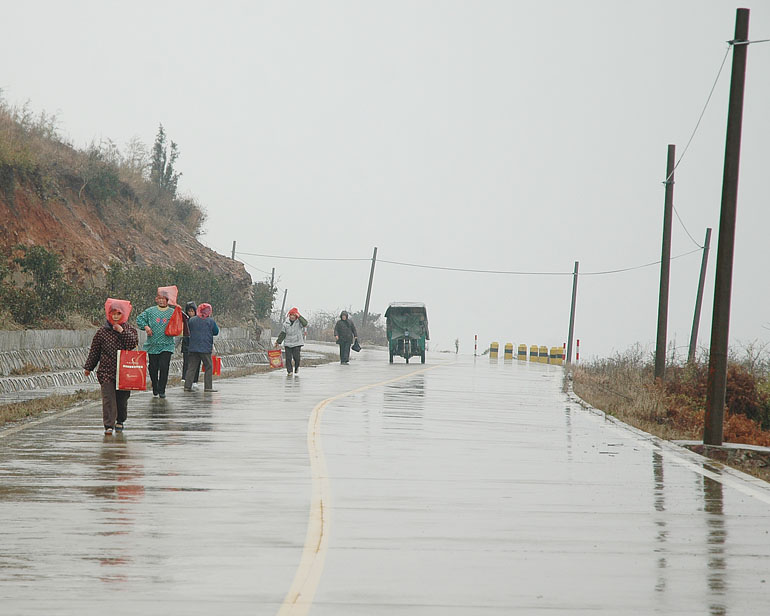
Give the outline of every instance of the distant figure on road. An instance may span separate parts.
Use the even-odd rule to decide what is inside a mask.
[[[148,353],[148,367],[153,389],[153,395],[162,398],[166,397],[165,393],[168,377],[170,361],[175,347],[174,338],[165,334],[165,330],[169,320],[173,313],[173,309],[169,304],[169,298],[166,292],[159,288],[155,299],[156,305],[148,308],[137,317],[137,326],[144,329],[147,334],[147,340],[143,347]]]
[[[126,300],[108,300],[105,305],[106,322],[94,335],[88,356],[84,366],[84,373],[87,378],[98,364],[97,377],[101,387],[104,431],[106,435],[111,435],[113,431],[122,432],[127,415],[127,408],[130,391],[117,390],[116,386],[117,356],[118,350],[133,350],[138,345],[138,331],[127,323],[131,310],[131,303]]]
[[[297,307],[292,307],[288,313],[288,319],[283,325],[275,344],[276,349],[280,346],[281,342],[284,342],[285,354],[285,362],[288,376],[294,375],[298,375],[300,363],[301,348],[304,344],[304,335],[303,328],[307,326],[308,320],[301,316]]]
[[[213,337],[219,334],[218,326],[212,317],[213,310],[211,305],[207,303],[201,303],[197,308],[197,314],[188,321],[188,326],[190,334],[188,353],[189,353],[189,362],[185,376],[185,382],[184,391],[191,391],[195,376],[200,370],[201,362],[204,367],[204,392],[216,392],[213,388],[213,367],[212,363]]]
[[[343,310],[340,315],[339,319],[336,324],[334,330],[335,339],[340,348],[340,363],[344,365],[349,364],[350,352],[351,346],[357,338],[357,332],[354,324],[350,318],[348,312]]]
[[[187,368],[189,364],[189,345],[190,335],[188,323],[191,318],[196,316],[197,308],[195,302],[190,301],[186,303],[183,315],[184,323],[184,329],[181,341],[181,352],[183,357],[182,376],[183,381],[186,378]],[[195,390],[199,377],[199,372],[196,371],[191,387]]]

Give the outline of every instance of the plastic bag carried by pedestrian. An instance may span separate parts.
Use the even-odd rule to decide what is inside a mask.
[[[271,368],[284,368],[282,353],[281,349],[271,349],[267,351],[269,362]]]
[[[147,367],[147,354],[145,351],[127,350],[118,350],[117,355],[116,386],[116,390],[141,391],[146,391]]]
[[[216,355],[211,355],[212,363],[212,375],[215,376],[221,375],[221,357]],[[205,366],[201,365],[201,373],[205,372]]]
[[[351,347],[351,350],[358,352],[361,350],[361,347],[357,339],[356,339]]]
[[[178,305],[176,305],[165,329],[165,334],[168,336],[177,336],[182,335],[184,328],[184,318],[182,310]]]

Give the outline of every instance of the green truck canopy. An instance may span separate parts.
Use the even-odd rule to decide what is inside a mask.
[[[419,338],[424,335],[426,339],[430,339],[428,325],[427,312],[424,304],[420,303],[400,302],[395,302],[390,304],[385,313],[387,334],[389,341],[394,336],[403,336],[405,331],[409,331],[409,336],[415,338]]]

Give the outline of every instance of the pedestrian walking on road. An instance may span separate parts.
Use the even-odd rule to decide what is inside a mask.
[[[188,321],[190,336],[188,352],[189,356],[189,362],[185,376],[185,382],[184,391],[191,391],[195,376],[200,370],[201,362],[204,367],[204,392],[216,392],[213,388],[213,367],[212,363],[213,337],[219,334],[218,326],[212,317],[213,310],[211,305],[207,303],[201,303],[197,308],[197,314]]]
[[[275,344],[276,348],[280,347],[281,342],[284,342],[285,356],[285,363],[288,375],[298,375],[300,364],[301,349],[304,344],[304,333],[303,328],[307,326],[308,322],[299,312],[298,308],[294,307],[288,311],[288,319],[283,325]]]
[[[344,365],[349,364],[350,352],[351,346],[357,338],[357,332],[354,324],[350,318],[348,312],[343,310],[340,314],[339,319],[336,324],[334,330],[335,339],[340,348],[340,363]]]
[[[185,309],[183,313],[184,325],[183,335],[181,341],[181,351],[183,358],[182,374],[181,376],[183,380],[186,379],[186,375],[189,362],[189,342],[190,338],[189,325],[189,321],[191,318],[196,316],[197,308],[195,302],[190,301],[185,304]],[[191,387],[195,389],[197,385],[199,377],[199,372],[196,371]],[[186,382],[185,384],[186,388],[188,386]]]
[[[165,334],[166,326],[173,313],[173,309],[169,304],[169,295],[163,288],[159,288],[155,299],[156,305],[148,308],[137,317],[137,326],[144,329],[147,334],[147,340],[144,345],[144,350],[148,351],[148,370],[152,383],[153,395],[162,398],[166,397],[165,393],[168,377],[171,358],[175,348],[174,338]]]
[[[131,310],[131,303],[126,300],[108,299],[105,305],[106,323],[98,329],[93,338],[88,356],[84,366],[84,373],[87,378],[98,364],[97,377],[101,387],[104,431],[106,435],[111,435],[114,430],[122,432],[127,416],[127,409],[130,391],[117,390],[116,384],[117,376],[117,358],[118,350],[133,350],[138,344],[138,331],[127,323]]]

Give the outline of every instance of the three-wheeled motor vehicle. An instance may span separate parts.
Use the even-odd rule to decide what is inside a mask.
[[[392,364],[394,356],[404,357],[408,364],[410,358],[419,356],[422,363],[425,363],[425,356],[426,342],[429,338],[428,320],[425,304],[421,303],[401,302],[395,302],[390,304],[385,313],[387,338],[389,343],[389,360]]]

